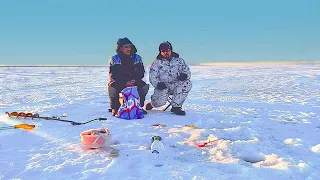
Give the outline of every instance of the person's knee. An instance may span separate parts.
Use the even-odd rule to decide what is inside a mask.
[[[155,90],[154,94],[151,97],[151,101],[153,106],[155,107],[159,107],[164,105],[168,102],[167,101],[169,95],[168,91],[162,90]]]
[[[182,88],[184,92],[189,92],[192,88],[192,83],[189,79],[185,81],[184,81],[182,85]]]
[[[135,85],[138,87],[142,87],[146,85],[147,83],[142,80],[139,80],[135,82]]]
[[[149,84],[145,84],[142,88],[142,92],[143,96],[146,96],[149,90]]]
[[[157,99],[151,98],[151,102],[152,106],[156,108],[159,107],[164,106],[166,104],[167,100],[159,99]]]
[[[138,92],[140,97],[145,97],[147,94],[149,90],[149,84],[145,84],[141,86],[138,86]]]
[[[119,96],[117,92],[117,89],[115,87],[109,86],[108,89],[109,97],[111,98],[115,98]]]

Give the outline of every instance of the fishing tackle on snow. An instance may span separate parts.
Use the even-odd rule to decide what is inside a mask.
[[[53,120],[58,121],[71,123],[73,125],[81,125],[86,124],[90,122],[98,120],[99,121],[103,121],[108,119],[106,118],[97,118],[90,120],[86,122],[77,122],[69,120],[60,119],[60,117],[56,116],[49,117],[41,116],[37,113],[33,114],[32,113],[28,113],[20,112],[21,113],[15,112],[10,112],[12,113],[6,112],[6,114],[10,117],[14,116],[18,118],[20,117],[24,117],[25,118],[29,117],[33,119],[34,119],[38,118],[36,119]]]
[[[11,126],[0,127],[0,130],[14,129],[18,129],[31,130],[35,128],[35,125],[25,124],[19,124]]]

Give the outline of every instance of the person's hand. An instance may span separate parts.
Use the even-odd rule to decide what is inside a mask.
[[[183,73],[179,73],[181,74],[177,76],[177,78],[179,81],[183,81],[187,79],[188,75],[187,77],[187,74]]]
[[[134,86],[134,82],[132,81],[133,80],[126,82],[126,87],[130,87]]]
[[[156,89],[161,90],[163,90],[167,88],[168,87],[164,84],[166,83],[160,82],[159,82],[156,87]]]

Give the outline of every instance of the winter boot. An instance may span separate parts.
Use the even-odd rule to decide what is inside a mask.
[[[172,112],[177,115],[185,115],[186,114],[185,111],[182,110],[181,107],[172,107],[171,112]]]
[[[150,110],[154,108],[153,107],[150,101],[149,103],[147,103],[145,108],[146,110]]]
[[[147,114],[147,111],[143,109],[142,108],[143,114]]]
[[[112,116],[115,116],[117,114],[117,110],[113,109],[112,110],[111,114],[112,112]]]

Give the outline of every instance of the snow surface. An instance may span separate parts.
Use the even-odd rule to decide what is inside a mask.
[[[0,67],[0,127],[23,123],[36,124],[34,131],[25,131],[20,129],[4,130],[0,131],[0,179],[191,179],[195,180],[204,179],[320,179],[320,65],[255,65],[253,66],[191,66],[193,87],[185,103],[186,116],[173,115],[168,111],[152,110],[141,120],[125,120],[112,117],[108,111],[109,101],[106,89],[108,78],[108,67]],[[112,146],[119,151],[119,157],[111,157],[105,149],[89,150],[82,147],[80,141],[80,132],[96,128],[107,128],[111,130],[113,140],[119,142]],[[5,111],[31,112],[46,116],[69,114],[64,119],[82,122],[101,117],[109,118],[107,121],[96,121],[83,125],[73,126],[69,123],[45,120],[33,120],[5,116]],[[166,148],[163,167],[152,167],[152,155],[150,151],[151,139],[153,135],[160,135]],[[198,148],[197,144],[204,141],[208,142],[206,147]],[[163,127],[153,127],[155,123],[167,124]],[[152,87],[147,96],[148,102],[153,91]],[[198,128],[188,127],[184,125],[194,125]],[[145,77],[148,83],[148,71]]]

